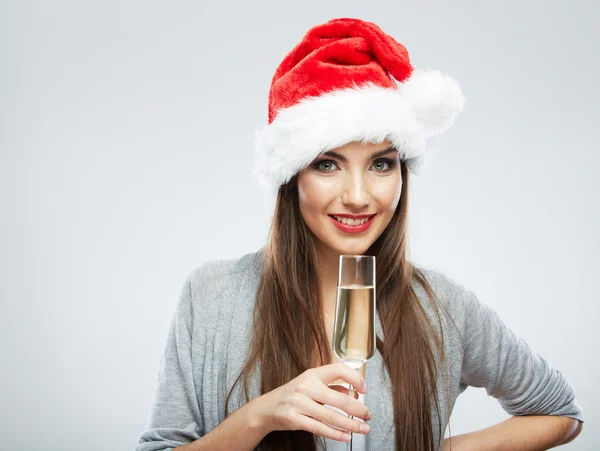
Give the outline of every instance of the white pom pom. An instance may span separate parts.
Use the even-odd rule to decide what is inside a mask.
[[[410,105],[417,119],[423,123],[428,136],[440,134],[449,128],[463,108],[465,103],[465,99],[458,83],[453,79],[440,71],[415,69],[407,81],[399,84],[400,93]]]

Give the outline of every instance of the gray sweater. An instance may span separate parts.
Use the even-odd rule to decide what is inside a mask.
[[[248,348],[254,299],[262,271],[263,250],[236,259],[213,261],[200,265],[188,277],[184,285],[172,320],[160,366],[156,390],[146,429],[141,435],[136,451],[170,450],[191,442],[208,433],[224,420],[226,394],[238,376]],[[582,409],[576,401],[574,391],[562,374],[508,329],[493,310],[479,302],[476,295],[440,272],[420,268],[450,315],[442,315],[447,361],[447,375],[441,370],[438,385],[441,412],[442,430],[434,431],[440,443],[457,397],[469,386],[485,388],[488,394],[496,398],[509,415],[562,415],[583,421]],[[366,448],[372,450],[394,450],[393,407],[388,373],[382,367],[382,356],[377,352],[367,364],[365,378],[368,391],[365,400],[372,414],[371,430],[366,437]],[[434,313],[424,290],[415,282],[416,292],[432,320]],[[230,401],[230,412],[241,407],[239,383]],[[253,380],[251,397],[258,396],[257,379]],[[376,334],[383,338],[380,321],[376,318]]]

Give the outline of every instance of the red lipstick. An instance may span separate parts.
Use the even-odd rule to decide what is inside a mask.
[[[335,216],[355,219],[370,218],[364,223],[356,226],[344,224],[338,221],[331,215],[329,216],[333,223],[337,228],[343,232],[348,233],[360,233],[365,231],[369,228],[373,221],[374,215],[356,215],[342,214],[340,215],[335,215]]]

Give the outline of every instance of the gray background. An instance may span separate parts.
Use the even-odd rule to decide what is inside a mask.
[[[217,258],[232,258],[258,249],[265,241],[273,204],[251,176],[254,131],[266,123],[268,89],[274,69],[309,27],[341,15],[372,20],[408,47],[415,67],[442,69],[461,82],[469,104],[451,131],[431,144],[433,152],[423,174],[413,179],[410,230],[412,258],[417,263],[443,271],[477,293],[480,300],[494,307],[512,329],[565,374],[575,388],[588,424],[569,450],[591,450],[600,442],[598,381],[598,297],[593,288],[599,269],[598,165],[599,116],[598,3],[590,1],[416,2],[187,2],[2,1],[0,9],[0,222],[2,393],[0,401],[2,450],[132,450],[145,426],[169,322],[184,278],[198,263]],[[482,389],[469,389],[459,400],[450,423],[453,435],[485,427],[508,417]]]

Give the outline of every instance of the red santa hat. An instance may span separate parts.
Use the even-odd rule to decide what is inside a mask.
[[[339,18],[311,28],[296,47],[285,57],[275,72],[269,94],[268,125],[257,132],[255,174],[266,187],[276,190],[314,160],[319,154],[353,141],[380,143],[386,139],[391,141],[412,172],[417,174],[425,156],[427,138],[443,132],[450,127],[465,103],[460,87],[454,80],[439,71],[413,69],[406,48],[381,30],[376,24],[357,19]]]

